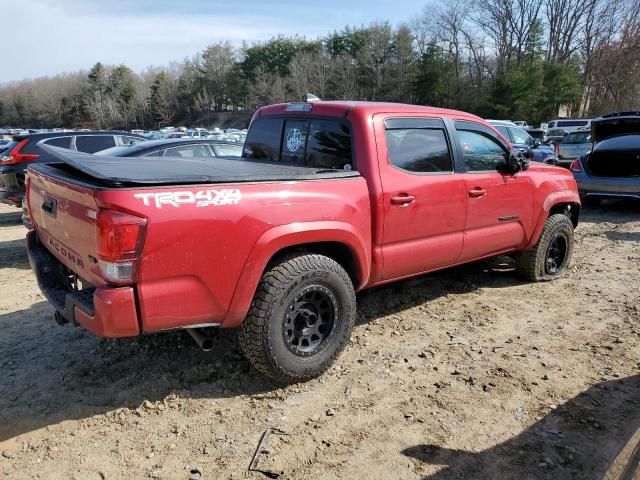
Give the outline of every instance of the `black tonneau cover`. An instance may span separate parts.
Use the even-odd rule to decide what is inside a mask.
[[[223,183],[333,179],[359,176],[358,171],[322,170],[315,167],[302,166],[278,162],[266,162],[236,157],[194,158],[144,157],[108,157],[93,155],[47,145],[41,146],[68,167],[103,184],[116,187],[134,185],[156,185],[214,183]],[[50,165],[55,166],[51,161]]]

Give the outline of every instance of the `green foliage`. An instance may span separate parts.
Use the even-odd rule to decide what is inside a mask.
[[[280,36],[263,43],[254,45],[244,50],[244,59],[241,64],[242,71],[246,78],[250,79],[254,79],[257,70],[260,69],[268,73],[284,76],[289,74],[289,65],[291,61],[298,52],[318,52],[322,50],[322,45],[320,41],[308,41],[304,38],[296,37],[288,38]]]
[[[429,45],[420,60],[417,69],[416,80],[414,86],[416,100],[419,104],[437,106],[448,107],[455,106],[455,100],[452,96],[452,84],[451,80],[454,74],[455,64],[452,58],[438,46],[434,45]]]
[[[171,121],[172,117],[170,95],[171,96],[169,79],[163,70],[156,75],[150,88],[149,105],[151,116],[155,125],[159,127],[166,125]]]
[[[581,93],[580,72],[574,66],[538,60],[528,65],[517,66],[513,65],[508,67],[503,74],[497,77],[490,95],[489,110],[486,115],[496,118],[513,119],[526,119],[537,123],[556,116],[560,105],[574,104],[579,101]]]

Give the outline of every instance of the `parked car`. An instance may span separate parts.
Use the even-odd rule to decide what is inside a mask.
[[[0,139],[0,156],[1,156],[3,152],[10,148],[11,144],[12,144],[12,140],[6,139]]]
[[[542,143],[544,143],[546,134],[546,131],[542,129],[530,128],[526,130],[529,135],[535,140],[539,140]]]
[[[557,146],[557,152],[560,165],[569,167],[574,160],[590,152],[592,147],[591,134],[590,128],[586,130],[580,130],[573,132],[567,134]]]
[[[206,139],[199,139],[180,138],[174,139],[151,140],[133,145],[119,146],[113,147],[96,153],[96,155],[111,157],[138,157],[142,156],[191,158],[202,157],[220,157],[225,156],[240,157],[242,153],[242,145]]]
[[[594,205],[607,198],[629,198],[640,199],[640,112],[620,112],[603,116],[593,120],[591,127],[591,138],[594,145],[590,153],[584,155],[573,162],[570,168],[577,182],[581,197]]]
[[[568,133],[581,129],[590,128],[591,124],[591,119],[556,119],[546,123],[548,124],[548,129],[561,129]]]
[[[207,130],[203,128],[197,128],[193,129],[190,129],[186,131],[186,137],[191,138],[206,138],[210,135],[208,130]]]
[[[94,132],[54,132],[15,136],[11,148],[2,153],[0,160],[0,202],[20,207],[25,188],[25,170],[31,163],[44,163],[53,159],[50,153],[43,149],[42,145],[51,145],[82,152],[91,153],[117,145],[125,145],[145,140],[144,137],[123,132],[115,131],[96,131]]]
[[[517,149],[528,155],[532,161],[554,165],[558,165],[558,160],[554,148],[535,139],[523,129],[517,126],[512,122],[492,120],[490,123]]]
[[[575,182],[570,171],[527,161],[490,124],[472,114],[438,108],[366,102],[317,102],[274,105],[262,108],[253,116],[242,158],[220,162],[197,158],[170,163],[154,157],[108,158],[49,147],[60,163],[32,165],[29,170],[29,210],[35,229],[27,234],[29,259],[43,292],[55,308],[58,322],[72,321],[104,337],[123,337],[186,328],[204,350],[215,346],[203,327],[238,328],[241,349],[257,370],[283,384],[307,380],[327,370],[347,344],[356,319],[356,291],[499,254],[514,255],[519,273],[531,281],[553,280],[565,272],[574,248],[574,227],[578,224],[580,204]]]
[[[513,123],[519,127],[525,129],[525,130],[529,128],[529,126],[526,121],[514,121]]]
[[[547,130],[545,138],[543,143],[549,144],[554,146],[554,149],[564,138],[568,132],[562,129],[555,128]]]

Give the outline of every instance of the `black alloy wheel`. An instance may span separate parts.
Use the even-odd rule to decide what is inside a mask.
[[[312,355],[322,348],[325,341],[332,333],[336,313],[338,309],[336,296],[329,289],[322,285],[314,284],[306,287],[293,298],[287,308],[284,320],[283,334],[286,346],[293,354],[304,357]]]
[[[562,233],[558,233],[550,244],[547,252],[545,268],[546,274],[553,275],[563,268],[566,258],[568,242],[566,238]]]

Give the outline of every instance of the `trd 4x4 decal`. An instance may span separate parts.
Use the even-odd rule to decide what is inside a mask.
[[[154,206],[159,209],[166,205],[167,206],[179,207],[186,204],[194,204],[198,207],[233,205],[237,205],[240,201],[242,196],[239,189],[229,189],[213,190],[203,190],[195,192],[190,191],[168,192],[144,193],[133,194],[135,198],[142,199],[145,206]]]

